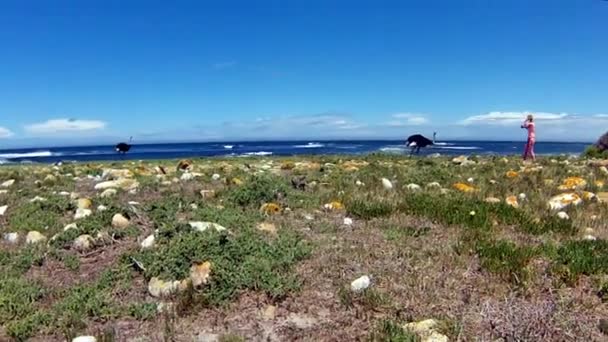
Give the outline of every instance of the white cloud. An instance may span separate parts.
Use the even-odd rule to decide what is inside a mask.
[[[8,138],[13,136],[14,135],[13,132],[6,128],[0,126],[0,138]]]
[[[480,115],[471,116],[466,118],[462,121],[460,123],[464,125],[502,125],[507,126],[523,122],[529,113],[533,114],[535,121],[542,121],[547,122],[556,121],[556,122],[575,117],[566,113],[562,113],[530,112],[502,112],[496,111]]]
[[[392,120],[387,123],[388,126],[395,127],[416,126],[423,125],[429,123],[429,120],[424,116],[420,114],[408,113],[398,113],[392,115]]]
[[[31,134],[43,134],[66,133],[89,132],[103,129],[107,126],[105,122],[97,120],[88,120],[68,119],[63,118],[59,119],[51,119],[45,122],[27,125],[24,127],[25,131]]]

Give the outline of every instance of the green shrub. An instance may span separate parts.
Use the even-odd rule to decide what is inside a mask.
[[[231,203],[242,206],[253,206],[257,207],[264,203],[274,201],[276,200],[279,193],[286,194],[288,193],[289,188],[284,179],[277,177],[273,177],[265,175],[256,175],[247,180],[243,185],[234,187],[228,191],[227,198],[230,204]]]
[[[536,249],[529,247],[520,247],[509,241],[499,240],[501,241],[479,241],[476,246],[476,251],[479,256],[482,267],[490,272],[498,274],[513,282],[518,283],[525,281],[528,275],[526,269],[529,262],[537,253]]]
[[[370,342],[419,342],[422,340],[414,333],[406,330],[399,325],[394,322],[390,320],[382,320],[375,328],[371,333],[369,339]]]
[[[575,240],[564,243],[558,250],[558,254],[556,262],[567,267],[574,280],[581,274],[587,275],[604,274],[608,273],[608,241],[604,240],[596,240],[592,241],[584,240]]]
[[[604,151],[602,151],[594,145],[589,145],[582,154],[582,157],[587,158],[595,158],[599,159],[608,158],[608,150]]]
[[[380,201],[368,199],[367,200],[358,198],[347,202],[346,207],[349,213],[356,218],[368,220],[374,218],[390,216],[394,212],[395,208],[393,204],[386,201]]]

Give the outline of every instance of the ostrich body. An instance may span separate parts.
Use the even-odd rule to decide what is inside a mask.
[[[433,140],[431,140],[425,137],[420,134],[415,134],[408,137],[407,142],[407,146],[412,148],[411,151],[410,155],[414,154],[415,153],[419,153],[420,149],[420,148],[432,145],[434,144],[436,133],[434,133],[433,136]]]
[[[132,136],[129,141],[129,143],[126,143],[122,142],[116,145],[115,148],[116,152],[124,154],[128,152],[130,150],[131,146]]]

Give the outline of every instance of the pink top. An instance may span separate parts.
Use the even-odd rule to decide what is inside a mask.
[[[528,133],[528,139],[535,139],[535,126],[534,122],[530,122],[526,120],[523,125],[523,127],[527,129]]]

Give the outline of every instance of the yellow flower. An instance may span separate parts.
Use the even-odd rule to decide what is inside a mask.
[[[263,214],[268,215],[272,215],[280,213],[281,209],[279,205],[275,203],[266,203],[261,206],[260,210]]]
[[[236,178],[232,178],[231,182],[234,186],[235,185],[239,186],[243,184],[243,181],[241,179],[234,177]]]
[[[291,169],[295,168],[295,163],[294,163],[290,161],[287,161],[282,163],[280,168],[283,170],[293,170]]]
[[[476,191],[476,188],[467,184],[463,183],[456,183],[452,186],[456,189],[462,192],[471,192]]]
[[[344,209],[344,205],[341,202],[337,201],[333,201],[324,205],[324,208],[330,210],[340,210]]]
[[[558,188],[560,190],[573,190],[579,188],[583,188],[587,183],[583,178],[574,176],[575,177],[570,177],[566,178]]]
[[[510,170],[506,172],[506,177],[509,178],[515,178],[519,175],[518,172],[517,172],[513,170]]]
[[[515,208],[518,208],[519,206],[517,199],[517,197],[513,195],[506,197],[506,203],[511,206]]]
[[[596,180],[598,181],[594,181],[596,182],[594,183],[597,188],[603,188],[604,184],[604,182],[599,180]]]

